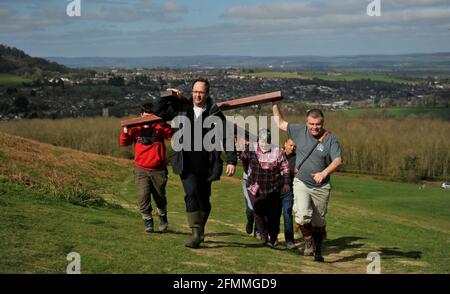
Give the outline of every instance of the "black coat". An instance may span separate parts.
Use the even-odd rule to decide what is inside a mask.
[[[178,115],[183,115],[187,116],[191,123],[192,129],[194,125],[194,117],[193,104],[192,100],[181,101],[181,100],[170,98],[161,98],[154,106],[153,112],[167,121],[171,120]],[[212,151],[202,151],[208,154],[207,155],[208,162],[198,162],[199,165],[205,167],[204,173],[207,173],[207,181],[214,181],[219,180],[223,169],[223,161],[221,158],[221,150],[214,150]],[[223,130],[223,139],[222,146],[225,148],[227,140],[232,140],[234,143],[234,137],[226,137],[226,121],[225,117],[216,104],[212,102],[211,98],[207,98],[206,108],[201,116],[203,120],[210,116],[217,116],[222,120]],[[192,151],[173,151],[171,159],[171,163],[174,173],[181,175],[190,172],[190,169],[186,162],[185,157],[188,157],[192,154],[186,154]],[[237,155],[235,150],[231,151],[225,151],[227,164],[231,164],[236,165],[237,161]],[[210,129],[203,128],[203,137]],[[176,127],[174,131],[178,131]]]

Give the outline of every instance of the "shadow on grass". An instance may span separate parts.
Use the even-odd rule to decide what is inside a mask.
[[[200,245],[202,249],[217,248],[234,247],[239,248],[265,248],[259,242],[251,243],[230,242],[226,241],[211,241],[205,240],[204,244]]]
[[[190,236],[191,234],[190,232],[171,230],[173,229],[168,229],[164,232],[163,232],[156,230],[150,234],[168,234],[181,235]],[[206,233],[205,236],[206,238],[211,237],[231,236],[236,235],[238,236],[242,234],[240,234],[228,232],[213,232],[209,233]]]
[[[337,254],[344,250],[355,249],[360,248],[366,244],[357,241],[366,239],[362,237],[351,236],[347,236],[324,242],[325,246],[324,250],[325,255],[332,254]],[[379,253],[382,257],[387,258],[404,258],[419,259],[423,256],[421,251],[409,251],[405,252],[398,249],[401,249],[397,247],[380,247],[382,248],[370,250]],[[350,256],[346,256],[339,259],[331,262],[332,263],[353,261],[359,259],[366,259],[369,252],[359,253]]]
[[[420,259],[422,256],[422,252],[420,251],[415,251],[403,252],[397,249],[400,249],[397,247],[388,248],[382,247],[379,252],[380,252],[381,256],[396,257],[404,257],[414,259]]]
[[[206,233],[205,236],[208,237],[212,237],[229,236],[233,236],[233,235],[237,236],[241,236],[243,235],[239,233],[223,232],[212,232],[210,233]]]
[[[169,228],[168,230],[167,228],[167,230],[163,232],[159,231],[157,229],[153,232],[149,234],[166,234],[183,235],[187,236],[191,235],[191,233],[180,231],[173,230]]]
[[[365,245],[364,243],[360,242],[355,242],[357,241],[365,239],[366,238],[355,236],[346,236],[331,240],[325,240],[324,243],[325,254],[336,254],[342,251],[350,249],[355,249],[360,248]]]

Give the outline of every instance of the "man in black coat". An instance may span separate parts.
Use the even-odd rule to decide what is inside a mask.
[[[235,173],[237,158],[234,146],[234,138],[226,133],[226,121],[223,114],[209,96],[209,82],[205,79],[196,79],[192,85],[192,99],[187,100],[162,98],[155,107],[154,113],[168,121],[173,119],[175,132],[172,144],[173,154],[171,160],[174,173],[179,174],[185,191],[185,201],[188,223],[193,232],[191,238],[184,246],[197,249],[204,240],[204,229],[211,210],[210,198],[212,181],[219,180],[222,173],[223,163],[221,156],[221,147],[226,148],[227,144],[233,147],[226,149],[227,164],[226,172],[229,177]],[[205,136],[214,131],[221,134],[214,139],[222,141],[219,148],[212,148],[205,143]],[[178,89],[168,89],[175,92],[179,99],[183,97]],[[177,136],[178,130],[183,136]]]

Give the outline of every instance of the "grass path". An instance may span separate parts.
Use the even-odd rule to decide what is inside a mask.
[[[67,265],[66,255],[73,251],[81,254],[83,273],[365,273],[368,262],[366,258],[369,252],[380,252],[382,273],[450,273],[450,219],[449,191],[430,186],[420,190],[417,185],[335,175],[329,209],[328,238],[325,243],[325,263],[319,264],[293,250],[287,250],[283,245],[283,234],[279,235],[281,245],[274,249],[259,246],[258,241],[244,232],[245,224],[244,202],[239,179],[223,177],[222,181],[214,183],[211,200],[213,208],[207,227],[205,243],[197,251],[183,246],[190,234],[186,221],[182,187],[177,176],[170,173],[167,187],[169,218],[169,232],[146,234],[136,206],[136,191],[132,175],[133,162],[66,149],[4,134],[0,149],[0,273],[64,273]],[[92,190],[95,194],[116,205],[86,207],[73,204],[55,195],[50,189],[61,189],[61,194],[73,183]]]

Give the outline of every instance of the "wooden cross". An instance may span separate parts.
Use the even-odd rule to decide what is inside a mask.
[[[277,91],[275,92],[267,93],[258,95],[240,98],[234,99],[216,103],[221,110],[227,110],[239,108],[247,106],[256,105],[272,102],[278,101],[284,98],[281,91]],[[148,124],[161,122],[165,121],[162,118],[152,114],[148,116],[121,121],[121,127],[131,127]],[[187,99],[183,97],[182,98],[178,98],[176,94],[172,91],[161,91],[160,94],[162,99],[179,99],[183,101],[187,101]]]

